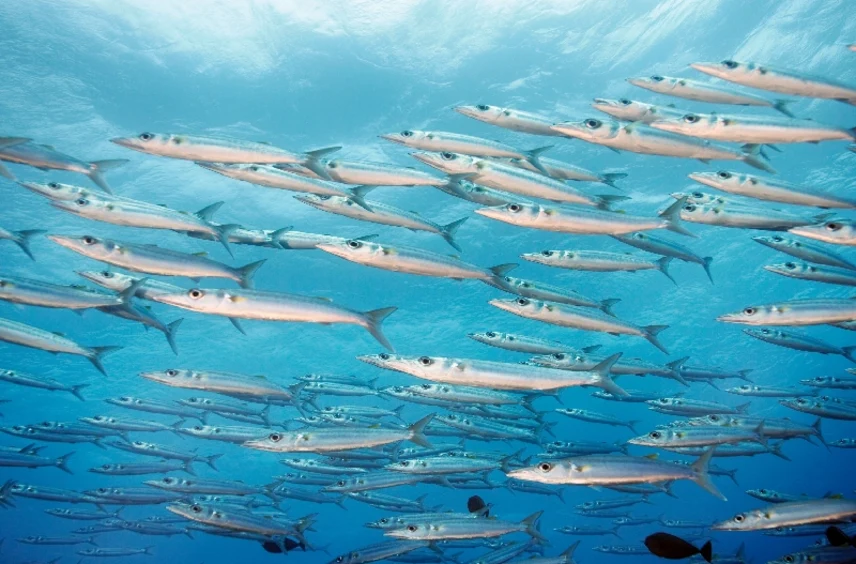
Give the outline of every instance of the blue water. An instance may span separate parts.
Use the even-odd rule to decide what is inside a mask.
[[[623,170],[627,212],[651,215],[688,183],[688,172],[720,169],[720,165],[618,153],[579,141],[517,134],[465,118],[451,110],[454,105],[484,103],[543,113],[561,121],[597,115],[588,105],[594,96],[635,99],[703,111],[714,107],[637,90],[623,79],[655,73],[700,78],[687,64],[730,57],[774,64],[856,84],[856,55],[845,48],[856,39],[856,3],[841,1],[784,0],[745,2],[735,0],[482,2],[352,1],[307,3],[204,1],[166,2],[9,0],[0,4],[0,134],[30,137],[85,160],[127,158],[131,162],[107,176],[116,194],[191,211],[223,199],[218,221],[272,229],[291,226],[298,230],[349,236],[378,233],[381,241],[447,253],[450,249],[435,235],[364,223],[308,208],[284,192],[227,179],[186,162],[131,152],[107,140],[144,131],[218,134],[266,142],[296,151],[341,143],[341,158],[423,167],[377,135],[409,128],[461,132],[528,148],[555,143],[549,155],[596,171]],[[235,265],[268,259],[256,277],[256,288],[325,297],[360,311],[398,305],[384,329],[400,353],[521,361],[527,356],[481,345],[465,337],[469,331],[509,331],[559,340],[576,347],[602,343],[606,350],[661,363],[690,355],[693,364],[733,370],[751,369],[754,382],[769,385],[795,385],[802,377],[842,374],[849,361],[774,347],[743,335],[739,326],[717,323],[714,317],[750,304],[797,298],[851,296],[851,289],[788,279],[764,271],[761,266],[786,259],[750,240],[758,232],[690,225],[698,240],[679,238],[702,256],[713,255],[713,286],[698,265],[674,263],[677,288],[658,273],[577,273],[521,262],[513,275],[567,287],[596,298],[621,298],[615,313],[640,324],[669,324],[661,339],[672,354],[667,357],[640,339],[574,331],[519,318],[489,306],[487,300],[507,296],[480,283],[419,277],[368,268],[316,251],[284,251],[235,245],[234,261],[220,246],[172,233],[102,225],[55,210],[43,199],[1,178],[0,225],[11,230],[43,228],[52,233],[95,235],[195,252]],[[102,377],[84,359],[0,344],[0,366],[88,385],[85,403],[63,393],[0,385],[2,426],[109,414],[171,422],[175,418],[125,411],[102,400],[123,394],[168,401],[205,394],[169,388],[138,378],[140,371],[177,367],[261,374],[285,384],[308,372],[344,373],[379,379],[378,385],[415,384],[415,378],[366,366],[354,357],[380,352],[380,346],[359,327],[246,322],[247,336],[240,335],[226,320],[153,305],[163,321],[186,317],[177,338],[180,355],[174,358],[160,333],[93,311],[85,315],[0,303],[0,316],[66,334],[82,344],[124,346],[105,361],[110,377]],[[791,462],[770,456],[715,460],[719,466],[738,469],[739,487],[726,478],[715,478],[729,502],[720,502],[688,481],[675,485],[676,500],[660,495],[631,513],[713,522],[764,504],[743,493],[749,487],[819,495],[830,491],[853,495],[855,454],[791,440],[783,447]],[[380,189],[371,197],[445,223],[469,216],[458,235],[466,261],[485,266],[518,260],[520,253],[563,248],[630,250],[610,238],[571,236],[512,227],[471,213],[476,206],[426,187]],[[498,489],[474,492],[422,485],[382,492],[414,498],[427,493],[427,503],[462,512],[472,492],[494,503],[494,514],[514,521],[542,509],[541,529],[551,540],[544,554],[558,554],[575,539],[552,531],[571,524],[605,524],[576,515],[573,505],[619,495],[580,487],[566,487],[565,500]],[[319,513],[309,542],[330,552],[289,552],[290,561],[319,562],[385,538],[362,524],[388,512],[347,500],[346,508],[285,500],[281,505],[292,518]],[[133,561],[194,562],[277,561],[254,542],[208,536],[161,538],[114,531],[98,536],[101,547],[154,547],[155,557],[137,556]],[[63,535],[82,524],[45,515],[56,503],[17,498],[16,507],[0,511],[0,562],[77,561],[76,547],[39,547],[14,542],[25,535]],[[788,146],[771,156],[780,178],[851,196],[856,155],[833,143]],[[73,450],[72,476],[51,468],[0,470],[0,479],[71,489],[139,485],[145,477],[110,477],[87,473],[88,467],[135,458],[115,449],[47,443],[43,454],[54,457]],[[161,433],[131,436],[206,454],[222,453],[217,472],[197,464],[200,475],[264,484],[285,470],[277,455]],[[3,273],[69,284],[82,283],[73,271],[103,267],[41,238],[33,242],[34,263],[8,242],[0,242]],[[781,539],[754,533],[714,533],[714,552],[731,555],[745,541],[749,562],[764,562],[813,542],[813,538]],[[634,405],[604,402],[577,388],[561,392],[563,404],[640,420],[640,433],[673,419]],[[630,430],[576,422],[552,413],[558,439],[626,441]],[[797,115],[844,126],[856,123],[854,108],[836,102],[799,99],[791,107]],[[622,561],[590,550],[597,544],[637,544],[659,524],[622,529],[624,539],[581,537],[578,562]],[[79,175],[8,166],[21,180],[91,184]],[[753,399],[751,414],[812,422],[814,417],[789,411],[772,399]],[[625,377],[621,382],[629,388],[674,392],[681,386],[664,379]],[[697,383],[686,396],[737,405],[745,400]],[[807,332],[841,346],[856,343],[853,333],[821,326]],[[853,422],[823,421],[826,440],[856,436]],[[539,451],[532,445],[469,441],[468,449]],[[163,507],[128,507],[125,519],[168,514]],[[396,406],[395,400],[345,398],[344,402]],[[413,422],[429,410],[408,404],[403,418]],[[275,424],[296,417],[293,409],[273,408]],[[618,193],[600,185],[574,184],[590,194]],[[26,445],[22,439],[3,434],[0,445]],[[535,404],[546,412],[557,405],[546,397]],[[752,114],[752,109],[723,107],[723,111]],[[462,559],[474,558],[486,549],[472,549]],[[239,424],[212,415],[213,424]],[[205,287],[233,287],[209,279]],[[741,163],[723,167],[749,172]]]

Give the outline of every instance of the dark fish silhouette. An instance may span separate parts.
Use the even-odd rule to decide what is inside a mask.
[[[468,499],[467,506],[469,512],[478,514],[479,516],[488,517],[489,515],[490,505],[486,504],[482,498],[478,495],[474,495]]]
[[[828,541],[834,547],[850,545],[852,547],[856,548],[856,536],[849,536],[837,526],[831,526],[827,528],[825,533]]]
[[[262,543],[263,549],[270,553],[286,553],[298,547],[305,551],[306,548],[304,543],[295,541],[289,538],[285,537],[281,543],[276,541],[266,541]]]
[[[645,545],[651,553],[662,558],[675,560],[688,558],[699,553],[710,564],[712,557],[712,547],[710,541],[706,542],[700,549],[679,537],[666,533],[660,532],[648,536],[644,541]]]

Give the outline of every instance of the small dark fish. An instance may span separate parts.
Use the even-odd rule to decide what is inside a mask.
[[[474,495],[468,499],[467,504],[468,511],[471,513],[475,513],[481,516],[485,517],[489,517],[490,506],[484,502],[484,500],[479,495]]]
[[[830,526],[825,530],[826,537],[830,544],[831,545],[836,547],[849,545],[852,547],[856,548],[856,536],[849,536],[837,526]]]
[[[280,554],[284,552],[286,553],[298,547],[305,551],[306,547],[304,543],[295,541],[287,537],[284,537],[281,542],[277,541],[266,541],[262,543],[263,549],[270,553],[276,553]]]
[[[645,545],[651,553],[662,558],[674,560],[683,559],[699,554],[710,564],[712,557],[712,547],[710,541],[706,542],[700,549],[679,537],[667,533],[661,532],[647,536],[644,542]]]

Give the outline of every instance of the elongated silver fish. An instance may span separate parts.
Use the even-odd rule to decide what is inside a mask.
[[[485,206],[492,206],[503,205],[520,200],[520,196],[491,188],[481,186],[468,180],[463,176],[455,176],[450,178],[446,184],[437,186],[438,189],[450,195],[466,201],[476,203]]]
[[[220,458],[223,454],[217,454],[206,456],[198,455],[195,451],[191,452],[186,452],[180,451],[156,444],[142,441],[123,442],[117,441],[112,441],[109,446],[128,452],[167,459],[175,459],[185,461],[196,461],[203,462],[216,471],[215,461]]]
[[[503,390],[531,391],[536,390],[555,390],[567,387],[594,386],[619,395],[625,395],[624,391],[612,381],[609,375],[611,366],[621,357],[620,353],[607,358],[590,371],[571,372],[549,368],[484,360],[420,356],[411,357],[383,353],[376,355],[367,355],[356,357],[361,361],[382,368],[406,373],[417,377],[442,383],[457,384]]]
[[[856,389],[856,377],[848,376],[819,376],[809,379],[800,380],[800,383],[806,385],[820,388],[839,389]]]
[[[562,203],[589,206],[607,210],[611,203],[628,199],[620,196],[590,196],[578,191],[561,181],[505,163],[449,152],[435,153],[418,152],[410,154],[418,160],[449,175],[461,176],[479,184],[528,198],[537,198]]]
[[[603,332],[613,334],[622,334],[642,337],[664,353],[669,354],[657,338],[658,334],[669,327],[665,325],[659,325],[639,326],[595,309],[522,298],[515,299],[495,299],[488,302],[493,306],[518,316],[560,326],[589,331]]]
[[[43,457],[36,455],[20,453],[0,453],[0,467],[13,468],[28,468],[55,467],[69,474],[74,474],[67,465],[68,459],[76,453],[72,452],[54,459]]]
[[[126,431],[133,431],[154,432],[165,431],[178,432],[178,426],[183,423],[183,419],[179,420],[175,425],[167,425],[159,422],[145,421],[134,419],[97,415],[99,416],[89,416],[80,418],[80,421],[97,427],[125,432]]]
[[[815,299],[797,300],[772,304],[749,306],[738,312],[730,313],[716,317],[718,321],[751,325],[788,326],[806,326],[851,321],[856,320],[856,301],[847,299],[828,299]]]
[[[751,531],[771,529],[783,527],[847,520],[856,514],[856,500],[824,498],[775,504],[764,508],[740,513],[727,520],[716,523],[710,527],[714,530],[743,531]]]
[[[85,347],[61,335],[40,329],[32,326],[6,319],[0,319],[0,340],[11,343],[47,351],[55,354],[60,353],[83,356],[93,364],[102,374],[107,375],[106,371],[101,361],[103,357],[122,348],[118,346]]]
[[[729,87],[684,78],[653,75],[649,77],[628,78],[627,82],[641,88],[654,92],[702,102],[734,105],[771,107],[788,116],[792,115],[787,108],[788,100],[770,100],[754,94],[741,92]]]
[[[249,510],[231,509],[225,509],[222,505],[195,503],[191,504],[183,503],[175,503],[167,506],[166,510],[190,520],[215,526],[224,529],[257,533],[268,536],[299,534],[311,525],[311,521],[305,523],[297,530],[290,524],[262,515],[253,514]]]
[[[112,193],[111,189],[104,179],[103,174],[128,162],[126,159],[117,159],[86,162],[60,152],[48,145],[34,143],[22,138],[5,138],[0,138],[0,161],[22,164],[45,170],[59,170],[78,173],[89,177],[92,182],[107,193]],[[0,175],[14,181],[15,177],[6,167],[0,164]]]
[[[716,447],[707,450],[692,466],[688,467],[648,458],[619,455],[592,455],[568,459],[543,461],[533,466],[510,471],[508,477],[548,484],[569,484],[595,486],[656,483],[666,481],[685,479],[693,481],[716,497],[726,500],[712,482],[708,474],[708,465]]]
[[[6,382],[23,386],[53,391],[64,391],[72,394],[80,400],[85,402],[85,398],[81,395],[81,390],[89,386],[89,384],[85,384],[69,385],[48,377],[30,374],[15,370],[4,369],[0,369],[0,381]]]
[[[228,426],[198,425],[190,428],[181,428],[179,431],[184,434],[201,439],[215,440],[220,441],[238,444],[242,444],[250,440],[263,438],[269,434],[269,429],[260,427]]]
[[[826,218],[828,214],[823,214],[813,217],[808,217],[787,212],[768,209],[717,203],[703,204],[687,203],[681,209],[680,216],[683,221],[718,226],[748,229],[777,230],[783,231],[790,230],[795,227],[810,225]]]
[[[696,426],[683,428],[663,429],[654,430],[644,435],[630,439],[628,443],[643,446],[666,448],[693,447],[706,447],[745,442],[757,442],[765,445],[766,440],[763,434],[763,422],[756,429],[742,428],[732,428],[721,426]]]
[[[697,416],[713,414],[745,414],[750,404],[748,403],[733,407],[728,406],[717,402],[679,397],[673,397],[669,398],[660,398],[646,402],[649,406],[649,409],[662,413],[685,416]]]
[[[442,513],[437,514],[437,517],[420,521],[409,519],[404,527],[386,530],[385,536],[408,540],[435,540],[456,539],[489,538],[516,532],[525,532],[535,539],[546,541],[546,538],[537,530],[538,520],[544,511],[538,511],[518,523],[494,519],[450,519],[444,518]]]
[[[650,123],[660,120],[678,118],[686,114],[684,110],[678,109],[672,104],[665,106],[659,106],[626,98],[614,99],[595,98],[592,107],[622,121]]]
[[[672,204],[657,217],[634,216],[582,207],[562,206],[544,206],[537,204],[518,202],[500,206],[477,209],[474,213],[513,225],[555,232],[581,234],[622,235],[634,232],[658,229],[667,229],[687,236],[696,237],[680,224],[681,212],[686,200],[684,199]]]
[[[670,257],[680,260],[701,265],[704,269],[711,283],[713,283],[710,267],[713,257],[701,257],[688,248],[677,243],[663,239],[658,238],[647,233],[639,232],[627,233],[629,234],[613,235],[614,238],[624,243],[645,251]],[[674,215],[679,216],[679,212]]]
[[[453,109],[463,115],[483,122],[510,130],[538,135],[553,136],[559,135],[550,128],[556,120],[539,114],[507,108],[480,104],[471,106],[458,106]]]
[[[630,420],[626,421],[603,413],[599,413],[594,411],[576,408],[557,408],[555,411],[571,418],[587,422],[615,426],[621,426],[626,427],[636,433],[635,425],[641,421],[635,420]]]
[[[763,328],[765,329],[744,329],[744,333],[763,341],[780,346],[797,350],[809,352],[814,352],[822,354],[834,354],[841,355],[855,363],[856,361],[852,353],[856,352],[856,346],[838,347],[825,342],[805,334],[789,331]]]
[[[676,283],[668,271],[668,267],[673,257],[664,257],[654,261],[624,253],[590,250],[545,250],[537,253],[526,253],[520,256],[525,260],[553,267],[575,270],[598,272],[635,272],[643,270],[658,270],[673,282]]]
[[[621,300],[619,299],[612,299],[596,300],[583,295],[573,290],[530,280],[507,276],[495,277],[486,283],[503,290],[524,297],[551,302],[598,309],[612,316],[611,308]]]
[[[856,421],[856,405],[848,403],[837,398],[832,398],[828,396],[821,396],[812,398],[806,397],[802,397],[794,399],[784,399],[779,401],[780,404],[793,410],[811,414],[821,417],[845,421]]]
[[[107,308],[113,306],[123,306],[126,302],[124,298],[117,295],[94,291],[80,287],[59,285],[44,281],[10,276],[0,276],[0,299],[19,304],[56,308],[70,309]]]
[[[106,399],[105,401],[113,405],[144,412],[170,415],[174,415],[183,418],[192,418],[200,420],[205,425],[207,413],[199,410],[189,408],[175,402],[169,401],[162,401],[147,399],[131,396],[120,396]]]
[[[800,397],[805,396],[811,393],[803,389],[788,387],[762,386],[751,384],[745,384],[740,386],[726,389],[726,392],[742,396],[779,398],[786,397]]]
[[[29,230],[13,231],[0,227],[0,240],[7,240],[11,241],[17,245],[31,260],[36,260],[30,249],[30,240],[34,237],[47,232],[43,230]]]
[[[582,181],[586,182],[601,183],[616,188],[620,188],[614,183],[617,181],[627,177],[628,173],[618,172],[596,172],[568,163],[559,160],[544,157],[537,159],[549,177],[559,180]],[[528,160],[518,159],[511,159],[507,161],[514,166],[528,170],[542,172],[542,171],[531,164]]]
[[[398,245],[389,245],[357,240],[349,240],[340,242],[319,244],[317,248],[334,255],[359,264],[392,271],[427,276],[449,278],[457,280],[472,279],[490,283],[518,265],[511,263],[499,265],[486,269],[465,262],[458,258],[431,252],[414,247]]]
[[[808,224],[790,227],[789,231],[794,234],[817,240],[839,245],[856,246],[856,222],[848,219],[839,219],[837,218],[826,221],[820,216],[815,224]]]
[[[435,417],[432,413],[408,427],[400,429],[386,428],[342,428],[316,429],[293,432],[275,432],[262,439],[252,440],[243,443],[244,447],[273,452],[315,452],[319,453],[377,446],[408,440],[430,448],[430,443],[423,433],[425,426]]]
[[[245,288],[252,286],[252,277],[265,260],[257,261],[242,267],[234,268],[205,257],[162,248],[155,245],[143,245],[119,242],[107,239],[100,239],[90,235],[72,236],[50,235],[52,241],[81,255],[136,272],[169,276],[184,276],[195,280],[206,277],[228,278],[235,281]]]
[[[803,205],[824,208],[834,208],[853,209],[856,205],[856,201],[843,198],[827,192],[822,192],[780,180],[722,170],[717,172],[696,172],[689,175],[692,180],[725,192],[762,200],[779,202],[796,205]]]
[[[728,59],[720,62],[697,62],[690,65],[694,69],[706,74],[731,82],[754,88],[791,95],[835,100],[856,106],[856,88],[831,80],[794,71],[751,62],[740,62]]]
[[[135,476],[139,475],[158,474],[179,471],[184,471],[192,475],[196,475],[191,465],[192,461],[163,460],[156,462],[139,462],[109,463],[90,468],[89,472],[100,474],[122,476],[131,475]]]
[[[795,257],[810,262],[848,269],[852,270],[856,270],[856,266],[837,254],[819,245],[808,242],[802,241],[780,234],[774,235],[753,237],[753,240],[766,246]]]
[[[507,350],[533,354],[549,354],[572,351],[574,348],[561,342],[518,334],[489,331],[478,333],[469,333],[468,337],[482,343]],[[592,353],[600,349],[602,345],[594,345],[579,349],[587,353]]]
[[[274,321],[305,322],[328,324],[341,323],[358,325],[364,328],[386,348],[393,350],[392,346],[381,331],[381,324],[385,318],[394,312],[398,308],[390,307],[364,312],[360,312],[336,305],[325,299],[291,294],[248,290],[232,291],[194,288],[188,291],[174,294],[162,294],[151,297],[156,301],[197,312],[224,316],[233,319],[252,319]]]
[[[361,564],[385,560],[404,555],[419,549],[429,547],[430,543],[426,541],[415,541],[409,540],[405,541],[395,540],[370,545],[338,556],[331,562],[337,564]]]
[[[446,183],[447,180],[414,168],[379,163],[359,162],[351,162],[336,159],[323,162],[323,170],[315,172],[322,173],[322,176],[345,184],[371,186],[439,186]],[[373,208],[372,204],[368,205]]]
[[[650,124],[654,129],[710,140],[730,142],[763,144],[796,143],[806,142],[817,143],[821,141],[837,140],[856,141],[856,131],[821,124],[816,121],[790,118],[688,113],[679,118],[656,121]]]
[[[328,196],[311,195],[294,197],[300,201],[321,210],[356,219],[421,231],[438,234],[457,251],[461,250],[454,238],[456,231],[468,218],[462,218],[446,225],[441,225],[429,220],[414,212],[409,212],[375,201],[366,201],[371,211],[365,209],[349,198]]]
[[[760,147],[756,145],[746,145],[740,151],[724,145],[714,144],[709,141],[656,129],[641,122],[635,122],[627,125],[611,120],[604,121],[596,118],[588,118],[581,121],[559,123],[553,126],[556,131],[568,137],[581,139],[588,142],[605,146],[615,151],[625,150],[636,153],[695,159],[707,162],[714,160],[738,160],[766,172],[775,173],[774,169],[760,158]]]

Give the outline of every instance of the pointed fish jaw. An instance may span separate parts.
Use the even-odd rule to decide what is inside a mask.
[[[494,299],[487,302],[491,305],[497,308],[508,312],[517,314],[520,310],[516,302],[516,299]]]
[[[689,65],[693,69],[708,75],[720,78],[726,77],[727,73],[723,71],[721,63],[707,62],[697,62]]]
[[[674,133],[685,134],[692,129],[683,128],[682,122],[674,120],[658,120],[649,124],[651,128]]]
[[[797,235],[806,237],[811,239],[824,241],[828,241],[831,239],[826,238],[824,224],[820,224],[818,225],[807,225],[794,227],[788,230],[788,232]]]
[[[478,110],[476,106],[472,105],[467,105],[463,106],[458,106],[454,108],[454,111],[465,116],[479,120],[485,121],[488,116],[486,112]]]
[[[398,144],[402,145],[407,146],[405,139],[400,133],[394,133],[392,134],[383,134],[378,136],[379,138]]]
[[[82,242],[80,241],[81,237],[75,237],[59,235],[48,235],[47,238],[59,245],[74,251],[77,251],[83,248]]]
[[[334,242],[323,243],[316,245],[316,248],[336,256],[344,258],[349,258],[352,254],[346,242],[340,242],[342,243]]]
[[[453,173],[454,172],[450,166],[444,161],[439,153],[423,152],[412,152],[410,155],[421,162],[443,172]]]
[[[694,181],[717,189],[720,184],[716,179],[717,177],[717,173],[705,172],[693,172],[688,175],[689,178]]]
[[[735,323],[748,324],[749,320],[744,316],[742,312],[731,313],[722,315],[717,317],[716,320],[722,322],[731,323]]]
[[[635,77],[631,78],[627,78],[625,81],[632,85],[643,88],[647,88],[652,82],[650,78],[644,77]]]
[[[562,122],[550,126],[550,130],[556,131],[566,136],[571,137],[585,139],[589,137],[586,133],[585,127],[582,122]]]
[[[135,150],[140,150],[143,145],[137,137],[118,137],[116,138],[110,139],[110,142],[121,146],[127,148]]]

